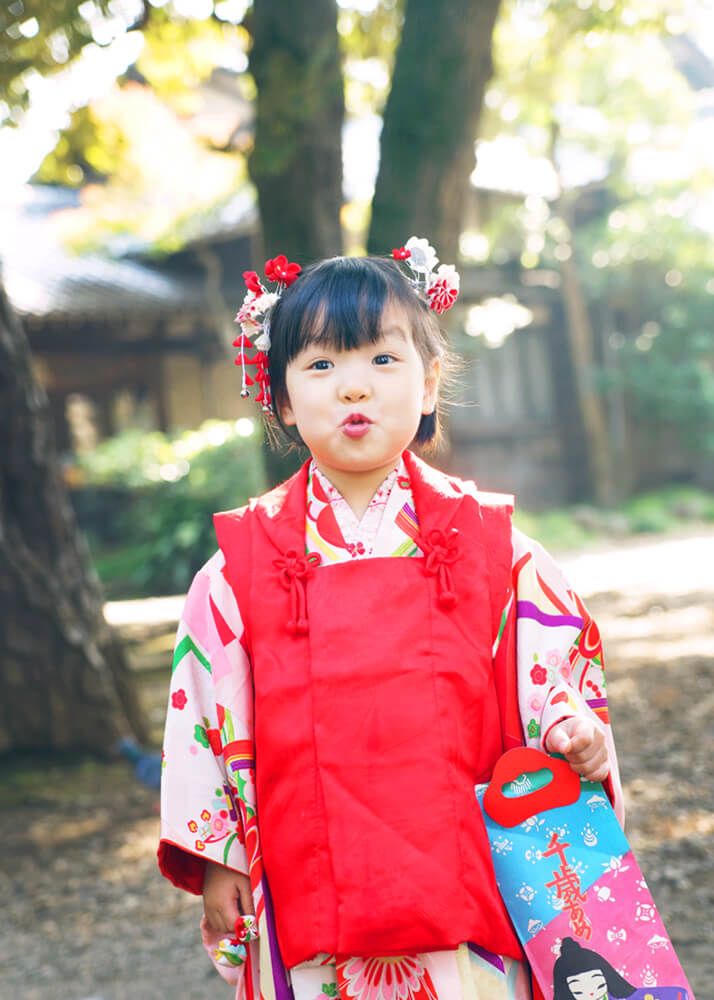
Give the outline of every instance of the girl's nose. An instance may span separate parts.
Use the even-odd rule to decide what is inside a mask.
[[[353,403],[369,398],[370,390],[367,382],[355,379],[343,381],[339,391],[341,400]]]

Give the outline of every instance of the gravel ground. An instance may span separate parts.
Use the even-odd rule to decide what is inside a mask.
[[[231,995],[196,945],[201,902],[174,889],[158,875],[154,861],[158,826],[158,795],[136,783],[126,764],[37,761],[12,766],[7,760],[0,768],[0,897],[3,901],[3,932],[0,938],[0,997],[27,1000],[146,1000],[193,998],[213,1000]],[[591,586],[589,604],[605,635],[609,660],[609,696],[626,792],[628,834],[698,1000],[712,1000],[711,964],[714,953],[714,790],[710,766],[714,755],[714,576],[708,559],[709,573],[664,574],[678,584],[653,587],[646,580],[628,578],[626,591],[604,593]],[[158,731],[165,701],[166,677],[149,671],[142,676],[145,699]],[[171,639],[165,629],[142,645],[153,663]],[[575,572],[577,586],[587,590],[587,562]],[[143,637],[126,629],[130,640]],[[646,571],[646,579],[663,579]],[[643,548],[639,563],[647,565]]]

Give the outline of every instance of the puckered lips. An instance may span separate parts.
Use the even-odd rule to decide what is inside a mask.
[[[340,426],[344,434],[351,438],[360,438],[368,433],[373,421],[362,413],[356,412],[348,415],[342,422]]]

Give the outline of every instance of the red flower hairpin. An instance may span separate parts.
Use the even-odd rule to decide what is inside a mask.
[[[279,255],[265,262],[265,275],[269,280],[282,283],[286,288],[294,282],[301,272],[301,267],[296,263],[289,262],[285,255]]]
[[[267,279],[277,283],[277,288],[270,292],[262,283],[256,271],[247,271],[242,274],[248,291],[234,321],[240,325],[241,333],[232,343],[239,351],[234,363],[241,366],[242,378],[241,395],[244,399],[250,395],[248,387],[256,384],[258,389],[255,399],[261,405],[264,412],[269,414],[273,412],[269,373],[270,327],[270,314],[283,291],[295,281],[301,272],[300,265],[288,261],[286,255],[280,255],[265,262],[264,272]],[[249,366],[255,367],[256,371],[252,377],[246,372]],[[250,358],[245,352],[255,347],[256,353]]]

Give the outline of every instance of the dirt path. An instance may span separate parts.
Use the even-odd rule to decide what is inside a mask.
[[[155,871],[158,796],[136,783],[126,765],[56,764],[50,760],[0,769],[0,897],[3,901],[3,931],[0,937],[0,996],[25,1000],[130,1000],[217,1000],[231,995],[196,948],[199,902],[170,887]],[[561,561],[601,624],[609,657],[609,695],[627,797],[629,837],[699,1000],[714,997],[710,972],[714,946],[714,785],[710,777],[714,746],[714,531],[700,537],[626,546]],[[144,665],[166,663],[171,640],[173,605],[166,603],[153,607],[153,618],[165,619],[157,626],[128,619],[126,606],[113,606],[130,641],[140,642]],[[142,674],[145,699],[158,734],[164,709],[167,674],[149,670]]]

